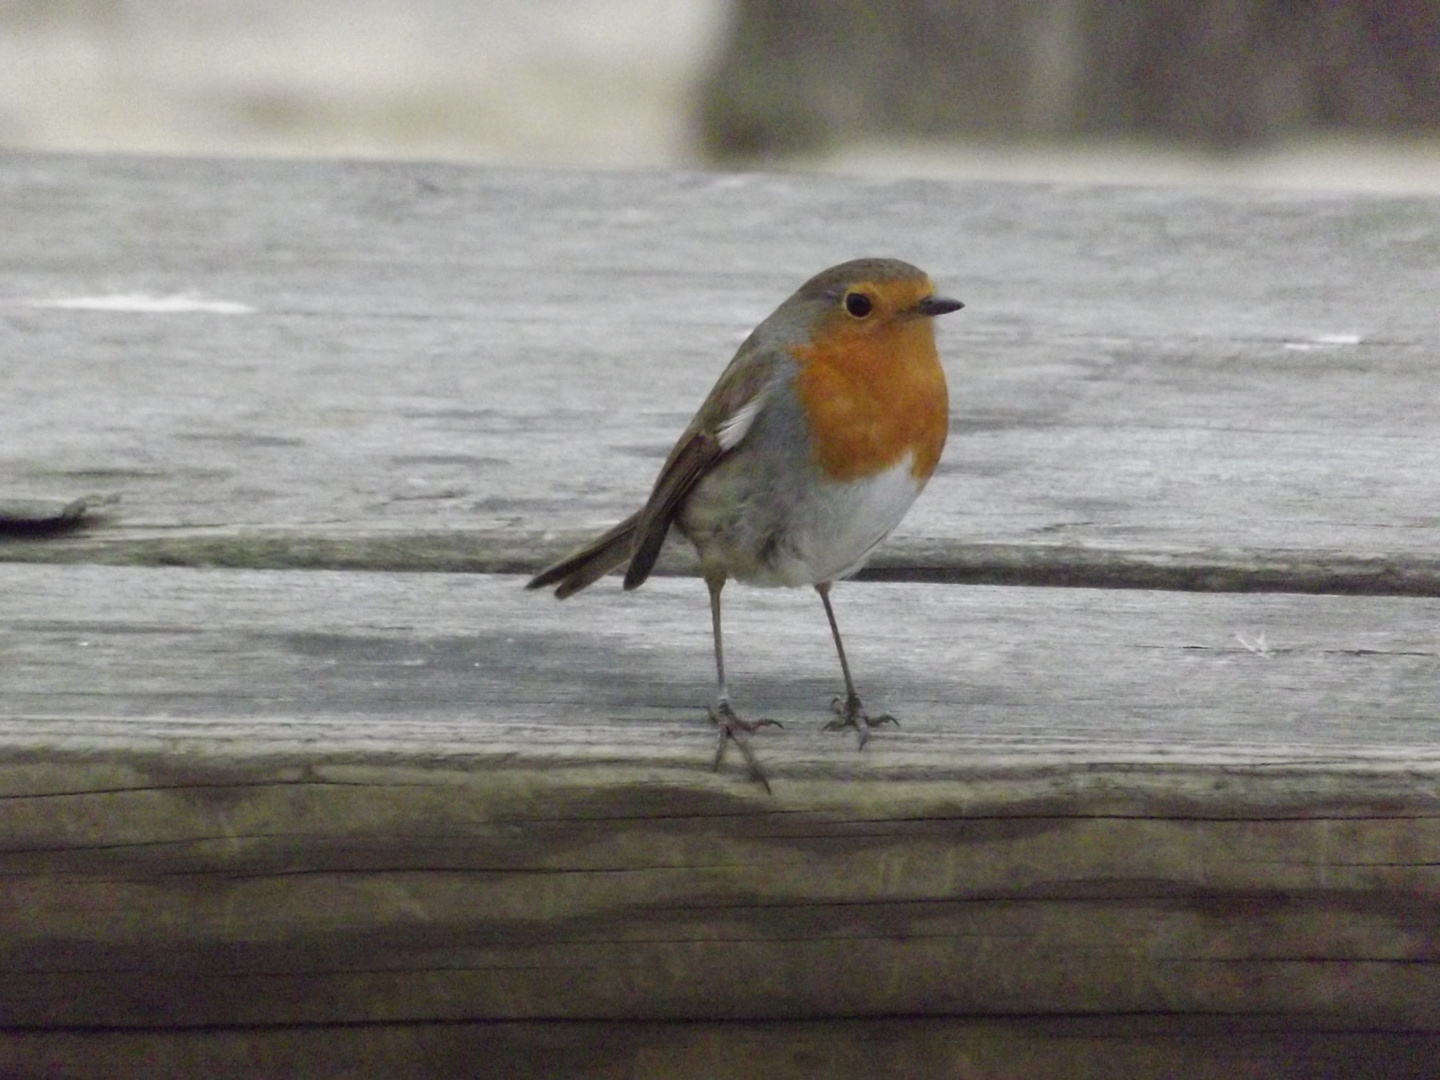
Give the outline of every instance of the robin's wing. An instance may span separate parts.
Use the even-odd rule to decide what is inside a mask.
[[[725,453],[717,436],[707,432],[689,430],[672,452],[645,507],[640,514],[634,549],[624,580],[624,589],[634,589],[644,582],[653,568],[671,524],[682,503],[697,482],[715,466]]]
[[[625,576],[624,589],[634,589],[644,582],[652,570],[669,529],[691,491],[726,455],[743,441],[758,414],[775,373],[776,361],[759,355],[745,343],[667,458],[645,507],[640,512],[635,534],[634,551]]]

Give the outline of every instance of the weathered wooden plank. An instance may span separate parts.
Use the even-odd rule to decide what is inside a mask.
[[[857,580],[969,584],[1016,585],[1227,592],[1286,592],[1425,597],[1440,596],[1440,557],[1319,550],[1185,550],[1056,543],[981,544],[902,535],[888,540],[856,576]],[[38,540],[34,528],[14,528],[8,541],[0,528],[0,561],[60,564],[93,563],[124,566],[177,566],[272,569],[330,569],[532,574],[596,536],[595,530],[560,529],[537,532],[508,528],[358,534],[343,528],[291,528],[121,529],[82,532],[96,515],[86,512]],[[660,575],[696,575],[699,564],[691,545],[672,534],[654,571]]]
[[[1393,1076],[1439,1027],[1440,764],[1436,748],[1437,600],[854,584],[836,594],[863,694],[904,719],[864,750],[818,729],[838,679],[819,605],[806,593],[727,592],[732,678],[740,707],[787,722],[757,740],[775,795],[730,767],[709,773],[711,651],[702,589],[672,578],[628,597],[608,583],[564,606],[520,590],[521,579],[408,574],[236,572],[21,565],[13,560],[526,570],[642,496],[661,453],[746,329],[815,267],[871,249],[912,257],[971,305],[944,333],[956,403],[948,465],[897,538],[882,572],[912,579],[1435,593],[1434,267],[1440,212],[1433,201],[708,176],[500,173],[449,167],[19,158],[0,163],[5,280],[0,494],[16,521],[61,520],[72,497],[95,492],[90,529],[68,539],[0,541],[0,1023],[28,1037],[0,1047],[0,1067],[38,1068],[87,1043],[118,1055],[314,1055],[316,1031],[356,1032],[356,1061],[443,1029],[466,1053],[468,1021],[524,1021],[516,1046],[615,1019],[629,1060],[702,1070],[725,1058],[718,1027],[653,1024],[669,1018],[725,1020],[744,1062],[786,1061],[818,1037],[776,1018],[1037,1014],[1091,1024],[1080,1044],[1131,1048],[1094,1075],[1160,1073],[1181,1044],[1209,1065],[1224,1052],[1193,1015],[1246,1024],[1260,1061],[1343,1061],[1373,1051]],[[896,1060],[1009,1062],[1022,1073],[1080,1056],[1075,1039],[1026,1024],[1004,1051],[972,1026],[840,1027],[831,1076]],[[1297,1025],[1315,1041],[1277,1042],[1269,1024]]]
[[[738,703],[788,722],[758,740],[775,792],[707,766],[713,738],[700,712],[711,680],[704,600],[695,582],[662,578],[633,595],[608,586],[563,605],[521,591],[519,578],[2,566],[0,754],[0,1024],[29,1029],[441,1022],[475,1020],[770,1020],[849,1016],[1176,1014],[1289,1017],[1342,1030],[1439,1031],[1440,752],[1435,749],[1436,600],[850,585],[838,594],[863,692],[905,719],[865,748],[817,730],[836,680],[825,628],[811,596],[736,589],[728,621]]]
[[[1059,1077],[1077,1080],[1312,1080],[1316,1077],[1384,1077],[1388,1080],[1432,1080],[1434,1035],[1399,1031],[1341,1032],[1288,1020],[1152,1017],[1103,1017],[1065,1020],[915,1019],[685,1023],[502,1022],[149,1032],[113,1031],[8,1033],[0,1045],[0,1067],[16,1068],[18,1076],[96,1078],[167,1075],[246,1077],[383,1075],[392,1078],[474,1075],[601,1080],[621,1076],[642,1080],[788,1080],[810,1076],[844,1080],[927,1077]]]
[[[1434,592],[1440,470],[1434,269],[1440,250],[1440,201],[1315,194],[867,181],[797,176],[510,172],[442,165],[240,162],[13,156],[0,163],[5,391],[0,397],[0,468],[6,498],[119,496],[102,529],[68,549],[4,544],[0,558],[63,557],[308,566],[325,531],[342,565],[503,566],[517,544],[534,565],[589,529],[619,518],[644,496],[660,458],[746,331],[814,269],[862,252],[898,254],[922,265],[969,306],[940,330],[953,390],[952,438],[941,472],[892,543],[895,563],[957,565],[964,580],[1056,580],[1073,563],[1114,558],[1122,570],[1082,582],[1158,584],[1189,580],[1267,589],[1297,560],[1316,568],[1310,587],[1355,588],[1357,558],[1409,591]],[[1005,578],[964,570],[998,550]],[[1145,564],[1170,559],[1180,570],[1158,581]],[[1060,572],[1015,571],[1054,558]]]
[[[658,579],[632,594],[609,582],[565,603],[523,589],[520,577],[462,575],[266,572],[0,565],[0,656],[5,674],[0,735],[16,747],[162,751],[178,739],[238,752],[377,753],[545,763],[596,761],[703,771],[712,742],[703,711],[713,692],[714,673],[705,592],[694,580]],[[849,739],[817,731],[840,679],[821,606],[809,590],[726,589],[727,662],[737,706],[795,723],[758,741],[778,778],[843,768],[859,776],[949,775],[982,763],[1100,761],[1334,762],[1343,757],[1430,761],[1436,729],[1440,602],[1432,599],[1170,594],[1143,591],[966,589],[850,582],[834,594],[862,695],[907,721],[856,757]]]
[[[1114,770],[1038,802],[991,798],[964,781],[911,798],[904,814],[867,787],[829,793],[829,808],[763,810],[737,793],[657,779],[602,787],[518,771],[382,770],[319,764],[311,770],[221,769],[174,760],[91,777],[92,791],[6,798],[1,1013],[5,1026],[47,1029],[544,1019],[778,1019],[833,1016],[1195,1014],[1294,1016],[1349,1029],[1440,1030],[1440,965],[1434,952],[1440,820],[1435,796],[1315,807],[1277,799],[1262,780],[1233,777],[1215,818],[1199,798],[1187,814],[1146,804]]]

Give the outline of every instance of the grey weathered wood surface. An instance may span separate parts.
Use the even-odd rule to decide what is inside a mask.
[[[817,603],[807,594],[736,589],[731,609],[733,679],[740,700],[786,721],[759,741],[775,792],[707,768],[713,738],[700,710],[711,675],[700,583],[661,579],[628,596],[612,582],[567,605],[536,601],[516,577],[5,565],[0,644],[7,689],[0,707],[0,867],[10,901],[0,913],[0,1022],[23,1034],[0,1058],[36,1069],[58,1060],[229,1061],[261,1053],[288,1068],[316,1068],[317,1048],[418,1076],[489,1047],[517,1075],[602,1075],[617,1062],[651,1063],[652,1075],[757,1075],[797,1054],[812,1065],[784,1075],[866,1075],[886,1046],[913,1070],[944,1073],[958,1060],[1103,1076],[1226,1075],[1241,1060],[1274,1076],[1307,1076],[1321,1063],[1378,1063],[1395,1076],[1426,1076],[1426,1041],[1439,1026],[1440,750],[1433,742],[1440,600],[856,584],[836,592],[865,692],[905,718],[857,755],[851,739],[818,730],[837,677]],[[520,1024],[497,1031],[432,1026],[480,1017]],[[620,1029],[589,1028],[590,1051],[570,1023],[625,1020]],[[665,1027],[678,1018],[730,1022],[713,1030]],[[1016,1027],[974,1018],[1034,1015]]]
[[[714,683],[707,602],[699,581],[662,578],[631,594],[606,581],[564,604],[522,589],[523,578],[497,575],[413,575],[0,565],[6,603],[0,645],[6,673],[0,734],[37,750],[162,750],[175,743],[302,755],[325,752],[533,762],[537,766],[603,761],[705,774],[714,740],[703,715]],[[1426,767],[1439,763],[1440,600],[1047,589],[944,588],[898,583],[851,583],[836,588],[835,601],[861,691],[871,704],[902,716],[906,724],[856,755],[852,739],[817,731],[841,682],[823,613],[811,591],[726,589],[727,666],[737,706],[795,726],[756,738],[775,777],[948,778],[978,768],[1105,763],[1336,764],[1347,759]]]
[[[164,751],[173,745],[298,756],[326,753],[526,763],[541,768],[611,762],[630,768],[676,769],[705,784],[714,737],[704,717],[714,678],[705,592],[698,580],[659,579],[633,594],[608,581],[563,604],[522,589],[523,578],[495,575],[324,573],[0,565],[5,601],[0,647],[6,673],[0,732],[9,744],[41,751]],[[788,724],[756,738],[774,779],[946,779],[992,769],[1044,769],[1071,764],[1334,766],[1346,761],[1427,769],[1439,763],[1440,599],[943,587],[897,583],[853,583],[837,587],[834,598],[860,688],[870,704],[905,720],[857,755],[851,738],[818,731],[841,680],[823,614],[811,591],[727,588],[727,667],[738,707]],[[762,789],[741,793],[768,806]]]
[[[970,1075],[1304,1075],[1377,1063],[1390,1076],[1426,1076],[1440,997],[1440,598],[1435,282],[1440,203],[1341,196],[868,182],[797,177],[494,172],[460,167],[8,157],[0,171],[0,806],[0,1072],[218,1071],[432,1074],[490,1059],[515,1075]],[[521,589],[522,573],[635,506],[672,439],[747,329],[813,269],[867,251],[913,258],[970,306],[941,329],[955,412],[945,466],[877,563],[893,581],[848,583],[835,593],[862,695],[904,719],[865,748],[818,729],[839,679],[819,604],[810,592],[727,591],[729,657],[738,705],[786,724],[757,738],[773,797],[731,764],[711,773],[709,620],[698,581],[660,577],[633,595],[609,581],[563,605]],[[96,297],[186,297],[207,311],[94,311]],[[973,580],[1126,586],[1130,589],[955,588]]]
[[[0,163],[5,379],[0,405],[1,498],[115,496],[100,532],[59,545],[11,545],[7,557],[243,565],[525,570],[637,506],[673,439],[748,329],[815,269],[861,253],[894,254],[917,262],[969,307],[940,325],[955,420],[941,472],[875,563],[884,570],[983,580],[1440,593],[1440,385],[1434,377],[1440,202],[1315,194],[862,181],[780,176],[498,172],[440,165],[300,164],[16,157]],[[33,305],[115,294],[190,295],[241,306],[250,313],[141,314]]]

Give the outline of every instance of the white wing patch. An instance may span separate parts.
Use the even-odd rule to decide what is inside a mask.
[[[26,305],[30,307],[80,311],[94,311],[150,314],[205,313],[233,315],[254,313],[255,309],[249,305],[235,301],[203,298],[192,294],[179,294],[160,296],[138,294],[111,294],[26,300]]]
[[[762,393],[757,395],[720,424],[716,434],[722,450],[729,451],[742,441],[752,426],[766,395]]]

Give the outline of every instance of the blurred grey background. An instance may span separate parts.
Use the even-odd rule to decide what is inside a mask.
[[[739,165],[920,176],[1217,183],[1440,192],[1440,0],[721,0],[0,0],[0,149],[439,158],[495,163],[602,167]]]

